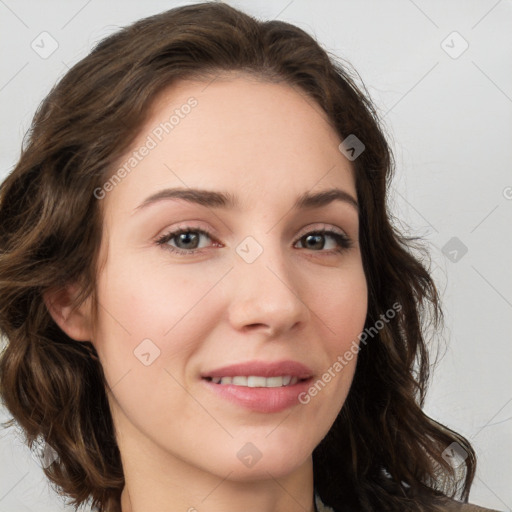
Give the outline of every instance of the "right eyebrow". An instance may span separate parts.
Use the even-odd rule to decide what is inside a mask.
[[[232,209],[238,207],[238,203],[235,198],[229,193],[201,189],[185,188],[168,188],[157,192],[146,198],[140,205],[136,207],[134,212],[141,209],[145,208],[150,205],[163,200],[176,199],[180,199],[203,206],[214,208],[228,208]]]

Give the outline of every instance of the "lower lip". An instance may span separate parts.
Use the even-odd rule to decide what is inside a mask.
[[[282,411],[300,403],[298,398],[300,394],[309,388],[312,378],[302,381],[300,381],[293,385],[273,388],[255,387],[254,388],[229,384],[223,385],[214,383],[205,379],[202,379],[208,388],[218,395],[245,408],[258,412],[267,413],[273,413]]]

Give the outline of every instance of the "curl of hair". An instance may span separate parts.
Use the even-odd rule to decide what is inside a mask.
[[[18,163],[0,187],[0,331],[6,342],[0,357],[0,392],[5,406],[22,429],[30,447],[40,438],[55,450],[58,459],[43,470],[48,478],[77,508],[89,499],[98,512],[119,512],[124,476],[107,397],[109,389],[93,344],[72,340],[57,327],[44,304],[43,293],[71,282],[79,284],[76,307],[87,297],[96,300],[95,284],[100,265],[98,256],[102,232],[102,209],[93,192],[105,182],[138,133],[158,94],[181,80],[209,80],[241,74],[265,81],[283,82],[308,95],[342,139],[354,133],[367,147],[353,163],[360,211],[360,241],[369,297],[365,328],[369,328],[396,303],[402,307],[360,351],[355,375],[347,400],[328,434],[313,452],[315,486],[325,504],[341,511],[347,506],[364,511],[437,511],[446,497],[467,500],[476,465],[475,453],[465,438],[427,416],[422,410],[429,376],[429,358],[424,335],[427,319],[437,329],[442,318],[438,292],[426,267],[411,251],[413,239],[401,235],[392,224],[386,200],[394,162],[372,103],[345,66],[300,28],[280,21],[260,21],[221,2],[182,6],[141,20],[104,39],[60,80],[40,105],[27,134]],[[442,458],[442,450],[455,441],[470,455],[457,472]]]

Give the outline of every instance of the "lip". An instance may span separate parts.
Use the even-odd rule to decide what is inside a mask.
[[[217,396],[237,405],[256,412],[267,413],[277,413],[295,405],[299,404],[299,395],[307,390],[313,378],[313,371],[301,363],[293,361],[267,362],[254,361],[227,366],[206,372],[201,375],[203,384]],[[229,384],[223,385],[207,380],[207,377],[223,377],[246,376],[252,375],[267,377],[284,376],[288,375],[301,379],[296,384],[276,388],[254,387],[254,388]]]
[[[313,374],[312,370],[304,364],[290,360],[273,362],[252,361],[226,366],[202,373],[200,377],[217,377],[252,376],[272,377],[289,375],[301,379],[309,379]]]

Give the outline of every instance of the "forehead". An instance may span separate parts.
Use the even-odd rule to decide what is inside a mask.
[[[325,143],[333,143],[337,146],[338,136],[331,126],[327,113],[307,93],[300,88],[282,81],[269,81],[243,73],[233,75],[216,76],[207,81],[180,81],[160,93],[153,102],[148,119],[141,130],[141,136],[158,127],[161,122],[171,121],[173,128],[164,135],[172,134],[175,140],[187,126],[204,142],[206,137],[214,142],[225,141],[228,136],[233,142],[241,143],[244,137],[248,145],[253,137],[266,138],[280,144],[284,144],[288,141],[306,139],[312,144],[321,139]],[[188,108],[187,104],[195,102],[195,107]],[[173,113],[177,114],[171,119]],[[179,124],[181,129],[177,130]]]
[[[180,81],[164,90],[153,102],[147,119],[130,149],[117,163],[116,169],[124,166],[128,174],[108,197],[109,203],[122,195],[123,204],[135,207],[142,193],[155,193],[159,188],[197,186],[204,188],[230,190],[237,196],[245,194],[248,201],[254,203],[263,194],[267,202],[284,201],[284,193],[293,195],[293,199],[316,186],[342,186],[348,191],[355,191],[351,165],[338,149],[341,140],[330,124],[326,113],[302,90],[283,82],[269,82],[249,76],[239,75],[231,78],[215,77],[208,81]]]

